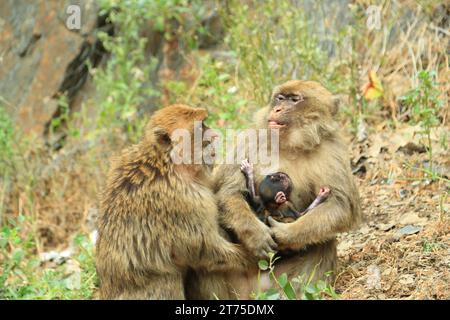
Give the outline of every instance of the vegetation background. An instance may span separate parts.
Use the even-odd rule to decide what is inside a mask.
[[[272,87],[289,79],[309,79],[319,81],[341,99],[339,119],[345,132],[352,158],[352,169],[360,188],[366,220],[360,229],[340,236],[339,254],[340,264],[336,282],[331,285],[306,283],[302,299],[341,298],[375,299],[394,298],[421,299],[450,299],[450,258],[448,117],[449,85],[449,5],[439,1],[382,0],[321,1],[295,0],[276,1],[98,0],[92,2],[96,24],[88,39],[92,45],[81,51],[67,67],[58,90],[51,98],[55,108],[41,133],[21,123],[8,89],[0,92],[0,299],[92,299],[97,285],[93,247],[99,193],[104,185],[110,157],[140,139],[144,125],[155,109],[177,102],[208,108],[211,115],[209,124],[214,128],[247,128],[255,110],[266,104]],[[281,296],[273,292],[259,293],[255,298],[293,298],[287,287],[292,278],[274,280],[274,287],[281,286],[286,289]],[[9,79],[0,77],[0,89],[5,89]],[[272,268],[270,263],[259,263],[262,269]],[[0,43],[0,56],[9,49]],[[24,50],[26,56],[32,49],[29,43]],[[42,103],[37,101],[31,108],[39,108]],[[0,34],[6,18],[0,21]]]

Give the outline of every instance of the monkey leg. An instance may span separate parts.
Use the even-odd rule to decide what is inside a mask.
[[[270,278],[268,272],[262,272],[258,281],[258,270],[249,268],[247,272],[209,273],[199,272],[188,282],[186,295],[187,299],[248,299],[259,290],[265,291],[276,286]],[[306,250],[296,253],[292,253],[288,256],[283,256],[276,262],[274,271],[277,278],[283,273],[287,273],[289,279],[293,285],[298,298],[301,292],[301,283],[293,282],[292,279],[299,277],[304,285],[309,279],[313,283],[320,280],[333,284],[337,265],[337,259],[336,240],[331,240],[317,245],[312,245]],[[325,274],[331,271],[332,273],[328,278]]]
[[[129,300],[184,300],[185,296],[184,291],[183,278],[181,274],[159,274],[149,276],[144,279],[140,279],[139,284],[135,283],[128,285],[124,279],[123,283],[119,286],[114,286],[115,288],[122,287],[121,291],[114,294],[109,293],[100,295],[100,299]]]
[[[313,209],[326,200],[329,196],[331,191],[330,188],[326,187],[321,187],[319,192],[317,196],[314,200],[309,206],[302,214],[302,215],[307,213],[308,211]]]

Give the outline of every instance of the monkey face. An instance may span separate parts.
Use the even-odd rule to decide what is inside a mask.
[[[268,117],[268,127],[274,129],[280,129],[280,132],[286,131],[291,127],[297,128],[310,122],[317,121],[317,117],[325,118],[329,118],[335,108],[333,96],[325,88],[318,83],[313,81],[291,80],[274,89],[271,99],[271,110]]]
[[[286,173],[281,172],[277,172],[272,174],[266,175],[260,184],[259,189],[259,194],[264,203],[273,202],[277,193],[281,191],[285,194],[288,199],[292,190],[292,182],[290,178]]]

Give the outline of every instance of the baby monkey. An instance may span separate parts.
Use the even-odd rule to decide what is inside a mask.
[[[289,176],[282,172],[277,172],[272,174],[266,175],[259,185],[258,191],[259,197],[256,193],[256,190],[252,163],[251,165],[247,159],[242,161],[241,165],[241,169],[246,179],[246,183],[250,193],[249,202],[260,220],[266,223],[268,215],[278,221],[287,222],[292,222],[305,214],[312,209],[316,207],[327,199],[330,193],[330,189],[326,187],[321,187],[319,193],[312,203],[302,212],[297,211],[290,200],[290,196],[292,189],[292,182]]]

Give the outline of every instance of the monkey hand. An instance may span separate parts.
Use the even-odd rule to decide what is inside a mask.
[[[274,253],[277,248],[277,244],[275,242],[272,237],[272,232],[270,228],[262,222],[255,219],[255,223],[253,223],[244,231],[244,236],[240,237],[240,241],[245,248],[252,254],[259,259],[268,257],[269,253]]]
[[[289,229],[293,226],[292,225],[291,223],[284,223],[278,222],[271,217],[269,216],[267,220],[270,226],[274,236],[274,238],[277,244],[279,251],[284,251],[292,249],[291,230]]]
[[[282,204],[286,202],[287,201],[285,193],[281,191],[279,191],[275,196],[275,202],[278,204]]]
[[[326,187],[321,187],[318,194],[318,197],[322,197],[320,198],[326,199],[329,195],[331,191],[330,188]]]
[[[246,159],[242,161],[241,166],[240,168],[242,172],[248,176],[253,173],[253,168],[252,164],[249,163],[248,159]]]

